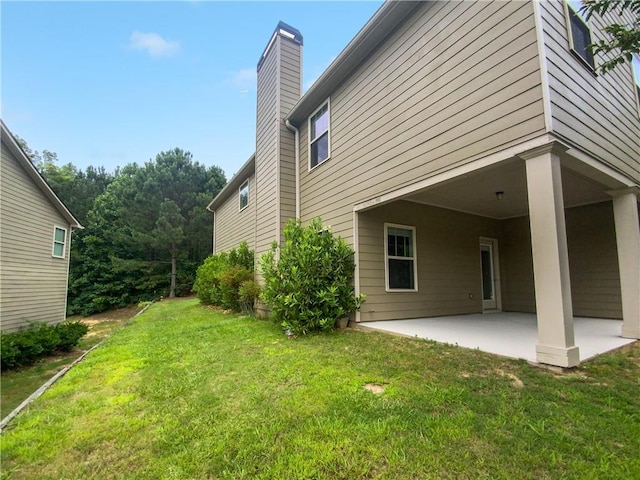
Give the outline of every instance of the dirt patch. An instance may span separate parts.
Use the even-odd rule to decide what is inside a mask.
[[[504,372],[504,371],[500,369],[496,369],[496,374],[497,372],[499,376],[506,377],[512,380],[513,385],[518,388],[523,388],[524,384],[517,376],[513,374],[508,372]]]
[[[384,390],[384,386],[379,384],[371,383],[366,383],[363,388],[368,391],[377,395],[383,394]]]

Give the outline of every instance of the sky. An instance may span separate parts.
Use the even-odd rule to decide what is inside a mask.
[[[379,7],[383,1],[235,1],[231,2],[209,1],[156,2],[106,1],[31,2],[3,0],[0,5],[1,46],[0,57],[0,106],[2,119],[11,131],[25,140],[32,150],[57,152],[60,165],[71,163],[80,168],[104,166],[108,171],[135,162],[142,164],[162,152],[178,147],[191,152],[195,160],[207,166],[218,165],[229,179],[255,150],[256,65],[278,22],[282,21],[300,30],[304,38],[303,57],[303,90],[307,89],[338,55]]]

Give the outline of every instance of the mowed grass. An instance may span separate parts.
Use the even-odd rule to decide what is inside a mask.
[[[78,346],[70,352],[63,353],[43,359],[33,365],[14,371],[1,372],[0,380],[0,417],[4,418],[42,385],[61,370],[73,362],[89,349],[110,335],[113,330],[122,326],[124,322],[135,315],[139,309],[135,307],[130,307],[94,315],[90,317],[69,317],[68,321],[82,321],[88,324],[90,330],[80,341]]]
[[[547,478],[640,478],[640,351],[637,344],[587,363],[569,373],[554,372],[475,351],[379,333],[349,330],[288,340],[273,323],[225,314],[199,305],[196,299],[157,303],[112,336],[14,421],[2,436],[3,479],[202,479],[235,478],[312,479]],[[374,393],[365,388],[370,383],[381,387],[383,393]]]

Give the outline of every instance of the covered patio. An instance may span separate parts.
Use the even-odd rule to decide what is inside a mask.
[[[536,362],[536,346],[538,342],[537,319],[535,314],[511,312],[496,312],[404,320],[361,322],[360,327],[461,346],[507,357]],[[637,340],[621,337],[622,320],[617,320],[580,317],[574,317],[575,346],[578,346],[580,362],[631,343]]]

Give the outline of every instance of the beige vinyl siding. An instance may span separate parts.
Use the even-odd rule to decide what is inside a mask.
[[[630,64],[622,65],[604,75],[595,75],[580,62],[569,50],[568,32],[563,4],[560,0],[541,2],[549,81],[553,132],[572,145],[587,152],[640,183],[640,125]],[[605,38],[598,19],[593,16],[589,23],[594,41]],[[611,12],[606,19],[615,20]]]
[[[503,310],[530,313],[535,313],[536,309],[532,253],[529,217],[525,216],[501,221],[501,234],[499,242],[502,302]]]
[[[301,181],[303,222],[320,215],[340,234],[351,242],[351,213],[353,205],[538,136],[545,131],[537,45],[532,5],[528,2],[426,2],[376,50],[363,63],[331,96],[331,159],[312,171],[308,171],[308,145],[301,141]],[[307,138],[307,123],[302,125],[301,138]]]
[[[214,241],[215,253],[226,251],[238,246],[242,241],[246,241],[250,249],[254,249],[255,237],[256,207],[256,197],[255,178],[253,174],[249,178],[249,202],[246,208],[241,211],[239,209],[239,191],[237,188],[215,212]]]
[[[571,279],[572,300],[574,315],[579,316],[622,319],[621,291],[612,201],[568,209],[566,213],[566,223]]]
[[[1,146],[0,191],[0,323],[3,331],[11,331],[35,321],[56,323],[65,320],[68,264],[71,235],[70,225],[31,179],[5,145]],[[54,226],[66,229],[65,258],[52,257]]]
[[[280,68],[279,75],[280,93],[279,132],[280,154],[280,227],[281,231],[288,220],[295,217],[295,196],[296,192],[295,177],[295,134],[287,128],[284,120],[287,114],[299,100],[301,95],[301,48],[296,44],[281,37],[280,42]]]
[[[367,295],[361,310],[361,321],[371,321],[457,314],[482,312],[480,257],[479,250],[479,237],[499,238],[499,222],[495,220],[406,201],[400,201],[359,214],[359,267],[361,292]],[[416,250],[418,281],[418,292],[385,292],[384,226],[385,222],[416,227]]]
[[[257,108],[255,173],[256,189],[255,251],[257,255],[268,250],[271,244],[276,238],[277,169],[278,128],[277,121],[278,111],[277,106],[278,86],[278,52],[279,36],[259,69],[257,79],[258,85]]]
[[[577,316],[604,318],[622,318],[620,285],[612,202],[606,202],[597,204],[571,208],[565,211],[572,297],[573,313]],[[501,221],[500,256],[503,307],[504,311],[535,312],[535,297],[529,221],[528,216]]]

